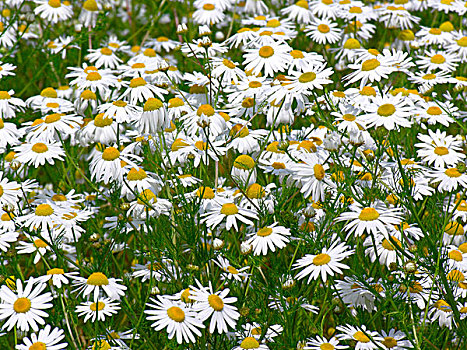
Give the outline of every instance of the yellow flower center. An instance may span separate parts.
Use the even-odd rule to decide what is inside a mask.
[[[370,340],[362,331],[358,331],[353,335],[354,339],[358,341],[363,343],[367,343],[371,341]]]
[[[241,138],[245,137],[249,135],[249,131],[247,127],[241,124],[235,124],[230,131],[229,135],[233,138],[239,137]]]
[[[102,77],[98,72],[92,71],[91,72],[87,74],[86,80],[89,81],[97,81],[102,79]]]
[[[249,82],[249,87],[252,88],[258,88],[262,87],[262,83],[258,81],[253,81]]]
[[[382,242],[382,244],[383,248],[390,251],[394,251],[395,250],[394,246],[389,240],[385,239]],[[400,241],[396,238],[393,236],[391,236],[392,240],[396,242],[396,244],[400,247],[402,246]]]
[[[209,295],[208,300],[209,305],[216,311],[222,311],[224,307],[224,303],[222,299],[218,296],[214,294],[210,294],[212,295]]]
[[[390,349],[396,347],[397,345],[397,340],[395,338],[391,337],[385,337],[382,343],[385,347]]]
[[[223,64],[227,67],[231,69],[237,68],[236,67],[236,65],[231,61],[227,59],[223,59]]]
[[[35,210],[35,215],[38,216],[49,216],[53,214],[54,212],[53,208],[48,204],[41,204],[37,206]]]
[[[242,107],[245,108],[251,108],[255,105],[255,101],[254,98],[249,97],[245,98],[242,102]]]
[[[233,215],[237,214],[239,211],[237,206],[233,203],[226,203],[224,204],[223,204],[220,212],[226,216]]]
[[[57,103],[54,103],[50,102],[46,104],[46,107],[54,109],[58,108],[61,106]]]
[[[169,318],[176,322],[180,323],[184,321],[185,319],[185,312],[180,308],[175,306],[171,306],[167,311],[167,316],[168,314]]]
[[[364,208],[359,215],[359,220],[364,221],[373,221],[378,219],[380,215],[376,209],[369,207],[365,208]]]
[[[140,198],[137,199],[137,203],[141,205],[146,205],[147,202],[157,202],[157,198],[155,194],[149,189],[146,189],[140,193]]]
[[[394,105],[392,104],[384,104],[380,106],[377,111],[377,114],[384,117],[388,117],[394,114],[396,110]]]
[[[409,289],[410,293],[415,294],[417,294],[423,291],[423,287],[420,283],[415,281],[412,286],[409,287]]]
[[[328,264],[331,260],[331,256],[325,253],[322,253],[317,255],[313,258],[313,264],[317,266],[320,266]]]
[[[317,180],[322,181],[325,176],[325,171],[322,165],[318,164],[315,164],[313,170],[314,168],[314,175]]]
[[[380,62],[376,59],[371,59],[364,61],[362,64],[361,70],[364,71],[370,71],[375,69],[380,66]]]
[[[184,103],[182,99],[177,97],[169,100],[169,104],[168,107],[171,108],[184,106]]]
[[[110,48],[106,47],[105,47],[101,49],[100,52],[102,55],[111,56],[113,52],[112,51]]]
[[[60,268],[53,268],[47,271],[47,275],[60,275],[64,274],[64,270]]]
[[[137,168],[133,168],[128,172],[127,176],[126,176],[128,181],[137,181],[145,179],[147,176],[147,175],[143,168],[139,168],[139,170],[135,169]]]
[[[348,38],[344,45],[344,48],[347,49],[359,49],[361,46],[358,40],[351,38],[349,40]]]
[[[443,146],[439,146],[434,149],[434,153],[441,156],[446,155],[450,152],[449,151],[448,148],[447,148]]]
[[[439,35],[441,34],[441,30],[438,28],[431,28],[429,31],[430,34],[435,35]]]
[[[45,123],[50,124],[58,121],[62,118],[60,117],[66,114],[59,113],[55,113],[53,114],[47,115],[44,120]]]
[[[362,11],[361,7],[355,6],[354,6],[349,9],[349,13],[362,13]]]
[[[355,115],[349,114],[344,114],[342,118],[347,121],[351,121],[350,122],[357,120],[356,119]]]
[[[149,57],[156,57],[157,55],[154,49],[148,48],[143,52],[144,56]]]
[[[330,31],[330,27],[328,25],[324,24],[319,24],[317,28],[319,32],[324,33],[328,33]]]
[[[429,73],[431,74],[427,74],[422,77],[425,80],[432,80],[436,78],[436,75],[434,74]]]
[[[262,46],[259,51],[259,55],[264,58],[268,58],[274,55],[274,49],[270,46]]]
[[[446,175],[452,178],[457,178],[461,176],[462,175],[457,168],[450,168],[445,171],[445,173]]]
[[[462,225],[457,222],[453,221],[446,225],[445,230],[444,230],[446,234],[451,235],[464,235],[464,229]]]
[[[465,280],[465,276],[464,275],[461,271],[457,270],[453,269],[455,270],[450,271],[446,277],[449,280],[458,282],[462,282]]]
[[[97,302],[99,303],[93,303],[90,305],[90,309],[95,312],[96,311],[100,311],[104,309],[105,307],[105,303],[101,302]]]
[[[14,216],[13,214],[11,214],[5,213],[1,215],[1,219],[0,220],[3,221],[11,221]],[[0,196],[1,198],[1,194]]]
[[[157,110],[163,107],[163,104],[161,100],[157,98],[149,98],[145,103],[143,109],[145,111],[152,111]]]
[[[93,12],[98,11],[98,9],[97,4],[95,0],[86,0],[83,5],[83,7],[85,10]]]
[[[43,97],[52,98],[57,98],[57,94],[56,90],[50,87],[49,87],[42,90],[40,95]]]
[[[196,193],[198,197],[201,197],[201,195],[203,199],[213,199],[215,196],[213,189],[209,187],[200,187],[197,191]]]
[[[324,344],[320,344],[320,350],[334,350],[335,348],[332,344],[328,343],[322,343]]]
[[[190,289],[188,288],[186,288],[181,294],[180,298],[182,302],[189,303],[193,301],[193,300],[189,298],[190,294]]]
[[[265,228],[261,228],[257,233],[257,236],[264,237],[266,237],[272,234],[273,230],[272,228],[268,227],[263,227]]]
[[[108,279],[103,273],[99,272],[95,272],[90,275],[87,280],[87,285],[100,286],[107,285],[109,284],[109,280]]]
[[[246,191],[246,194],[249,199],[253,198],[257,199],[262,198],[265,196],[265,192],[262,186],[256,183],[254,183],[249,186]]]
[[[198,108],[197,113],[198,116],[202,116],[203,114],[209,117],[213,116],[215,113],[214,109],[213,108],[210,104],[203,104]]]
[[[18,298],[14,303],[13,308],[16,313],[24,313],[28,312],[31,308],[31,302],[28,298],[22,297],[20,298]]]
[[[239,272],[236,268],[232,266],[228,266],[226,269],[229,273],[234,274],[239,274]]]
[[[45,343],[41,342],[36,342],[34,343],[30,346],[28,350],[46,350],[47,348]]]
[[[267,22],[266,26],[272,28],[276,28],[280,26],[281,24],[279,20],[277,19],[272,19]]]
[[[400,40],[407,41],[411,41],[415,39],[415,36],[413,32],[409,29],[405,30],[403,30],[399,33],[398,37]]]
[[[211,11],[215,9],[215,5],[208,3],[203,5],[203,9],[207,11]]]
[[[85,90],[80,94],[80,98],[86,100],[96,100],[97,98],[96,94],[90,90]],[[97,80],[99,80],[98,78]]]
[[[432,115],[440,115],[442,114],[442,110],[438,107],[436,106],[432,106],[427,109],[427,114]]]
[[[290,53],[291,56],[295,59],[300,59],[304,58],[304,55],[302,51],[298,50],[292,50]]]
[[[10,99],[11,97],[7,91],[0,91],[0,100]]]
[[[298,80],[299,80],[300,83],[307,83],[315,80],[316,78],[316,74],[313,72],[308,72],[301,74]]]
[[[113,123],[113,119],[110,117],[104,117],[104,113],[101,113],[97,115],[94,120],[94,125],[97,127],[105,127],[110,125]]]
[[[145,86],[147,84],[143,77],[139,77],[137,78],[135,78],[131,79],[130,83],[130,87],[133,88],[139,87],[141,86]]]
[[[360,95],[365,96],[376,96],[376,91],[373,87],[369,86],[365,86],[360,92]]]
[[[253,159],[250,156],[246,155],[239,155],[235,160],[233,166],[239,169],[248,170],[252,169],[255,167],[255,163]]]
[[[458,40],[457,41],[458,46],[463,47],[467,47],[467,36],[465,36],[463,37]]]
[[[302,8],[306,9],[310,8],[309,7],[308,1],[304,0],[299,0],[295,5]]]
[[[436,54],[430,59],[431,63],[437,64],[441,64],[445,62],[447,60],[440,54]]]
[[[46,248],[48,246],[44,241],[40,239],[36,239],[33,244],[37,248]]]
[[[448,253],[448,257],[453,260],[458,261],[458,262],[463,261],[463,256],[461,252],[457,250],[453,250]]]
[[[259,342],[253,337],[247,337],[241,342],[240,347],[243,349],[258,349],[260,346]]]
[[[112,161],[120,157],[120,152],[114,147],[109,147],[105,149],[102,154],[102,159],[106,161]]]

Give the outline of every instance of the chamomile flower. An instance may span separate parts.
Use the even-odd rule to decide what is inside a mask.
[[[285,247],[289,241],[290,230],[285,227],[281,226],[277,226],[277,223],[267,226],[261,228],[257,231],[250,233],[247,243],[252,246],[254,255],[267,255],[269,251],[275,252],[276,248],[281,249]]]
[[[48,270],[47,270],[46,274],[37,278],[37,281],[44,283],[48,282],[54,286],[58,288],[60,288],[65,285],[69,285],[69,278],[71,278],[79,273],[75,272],[65,272],[64,269],[58,268],[52,268]]]
[[[360,81],[360,90],[369,82],[378,82],[383,79],[387,79],[389,75],[397,69],[391,64],[392,62],[385,57],[380,54],[377,58],[373,58],[362,61],[361,63],[349,64],[349,68],[356,70],[343,78],[349,81],[345,84],[348,85]]]
[[[434,132],[428,129],[428,135],[419,134],[417,137],[421,142],[414,145],[418,148],[417,155],[425,162],[429,165],[433,165],[437,168],[444,168],[450,166],[454,166],[461,160],[465,158],[465,154],[461,152],[461,142],[457,141],[453,136],[448,135],[444,132],[437,130]]]
[[[16,293],[5,285],[2,285],[0,291],[0,299],[3,301],[0,304],[0,319],[6,321],[1,328],[10,331],[15,326],[22,331],[27,331],[31,329],[36,332],[39,331],[38,324],[42,325],[46,324],[44,318],[48,317],[48,313],[44,310],[52,307],[52,296],[50,292],[42,293],[47,285],[43,283],[38,283],[32,278],[25,282],[26,284],[23,289],[23,284],[19,278],[16,282]]]
[[[388,130],[398,129],[400,127],[410,127],[412,124],[410,117],[413,113],[413,106],[408,99],[401,94],[394,96],[388,94],[381,97],[377,96],[373,99],[372,103],[365,106],[363,108],[366,113],[359,117],[367,127],[376,127],[383,126]]]
[[[14,95],[14,90],[7,91],[0,91],[0,118],[4,120],[6,119],[10,119],[15,117],[17,111],[22,111],[26,105],[21,99],[11,96]]]
[[[72,5],[68,1],[54,0],[33,0],[38,6],[34,9],[34,13],[49,22],[56,23],[60,21],[64,21],[72,17],[73,13]]]
[[[154,134],[160,131],[167,129],[170,125],[170,120],[168,112],[166,107],[162,101],[157,98],[149,98],[144,104],[142,113],[140,115],[136,125],[138,130],[139,131],[144,134]]]
[[[303,350],[327,350],[325,349],[333,350],[348,349],[348,345],[340,345],[338,339],[334,337],[328,340],[324,337],[316,336],[316,338],[309,338],[303,348]]]
[[[101,104],[98,108],[98,112],[103,113],[103,118],[112,118],[118,123],[122,123],[127,122],[125,123],[136,121],[138,117],[141,113],[141,108],[137,106],[133,105],[121,100],[117,100],[112,102]]]
[[[157,300],[152,298],[149,300],[155,304],[148,303],[147,306],[155,309],[147,309],[143,312],[149,316],[146,316],[147,320],[154,321],[151,325],[157,332],[167,327],[168,338],[171,339],[175,337],[178,343],[180,344],[184,342],[189,343],[195,343],[196,339],[195,336],[201,337],[200,328],[204,328],[203,324],[199,319],[197,314],[193,309],[188,307],[181,301],[170,300],[170,299],[163,296],[157,296]]]
[[[355,347],[356,350],[368,350],[377,349],[382,347],[382,342],[384,339],[375,331],[369,331],[364,324],[359,328],[349,325],[345,326],[339,326],[335,328],[341,332],[338,337],[339,340],[352,340],[356,342]]]
[[[303,68],[303,72],[291,72],[291,76],[287,77],[290,79],[290,84],[288,87],[292,93],[295,93],[307,95],[311,95],[313,91],[322,90],[324,85],[332,83],[332,80],[329,79],[333,72],[333,68],[326,68],[326,64],[322,64],[314,66],[310,66]]]
[[[108,47],[104,47],[99,49],[89,49],[90,53],[87,56],[90,62],[94,64],[97,68],[101,68],[100,67],[113,69],[117,68],[122,61],[115,53],[113,50]]]
[[[308,37],[309,37],[315,42],[319,44],[333,44],[337,42],[341,39],[341,29],[339,29],[337,24],[328,19],[324,18],[322,19],[316,19],[312,21],[310,25],[307,26],[305,31]]]
[[[354,250],[349,248],[346,244],[341,242],[335,234],[332,240],[333,242],[329,248],[323,248],[321,252],[317,255],[307,254],[296,262],[293,269],[302,269],[296,276],[297,279],[308,277],[308,283],[321,277],[321,278],[325,283],[328,277],[333,275],[343,273],[342,270],[348,269],[348,266],[340,262],[354,253]]]
[[[193,14],[193,19],[196,23],[201,24],[210,25],[214,25],[224,20],[225,16],[221,8],[218,7],[214,1],[210,2],[204,0],[203,3]]]
[[[299,0],[294,4],[284,8],[280,10],[282,14],[291,20],[295,21],[299,24],[307,24],[311,22],[313,17],[313,13],[309,9],[309,4],[307,0]]]
[[[257,349],[260,350],[269,350],[269,347],[258,340],[254,337],[250,336],[242,338],[239,341],[240,345],[232,349],[233,350]],[[253,1],[251,0],[246,0],[249,1]]]
[[[450,72],[455,70],[458,64],[459,59],[455,55],[451,54],[441,51],[430,50],[423,55],[419,55],[416,62],[417,66],[421,69],[425,69],[428,71],[441,71]]]
[[[287,44],[273,44],[245,50],[244,59],[245,70],[249,71],[251,70],[253,74],[257,75],[264,70],[265,77],[273,76],[276,72],[284,71],[288,64],[292,59],[288,53],[290,50]]]
[[[233,226],[237,232],[239,228],[237,221],[242,222],[247,225],[251,225],[255,224],[250,219],[258,219],[257,214],[252,210],[246,209],[237,205],[232,201],[226,198],[219,198],[211,203],[212,205],[204,215],[203,213],[202,223],[206,223],[206,225],[212,229],[219,225],[225,220],[225,229],[230,230]]]
[[[337,221],[349,221],[344,228],[348,233],[347,236],[354,234],[356,236],[360,236],[364,233],[370,233],[374,235],[381,234],[387,234],[388,231],[386,227],[388,225],[398,225],[401,221],[401,210],[398,208],[387,209],[382,202],[374,202],[371,206],[365,207],[357,203],[352,204],[349,209],[352,211],[342,213],[337,219]]]
[[[14,65],[9,63],[5,63],[1,61],[0,62],[0,79],[1,79],[6,76],[13,76],[16,74],[13,72],[17,67]]]
[[[65,336],[64,331],[56,327],[52,331],[52,327],[49,325],[47,325],[36,334],[34,333],[28,337],[24,337],[22,340],[23,344],[17,345],[16,349],[19,350],[41,349],[56,350],[65,350],[69,347],[67,342],[59,343],[64,340]]]
[[[86,323],[89,319],[91,322],[100,321],[104,322],[107,317],[112,317],[117,314],[120,307],[118,303],[109,298],[99,298],[96,302],[89,301],[83,302],[77,306],[75,311],[79,317],[85,316],[83,322]]]
[[[436,169],[427,174],[431,179],[432,183],[437,184],[438,191],[443,191],[450,192],[456,190],[460,187],[461,188],[467,188],[467,174],[459,172],[458,168],[453,167],[445,169]]]
[[[167,91],[154,85],[149,83],[143,77],[139,77],[131,79],[130,83],[126,82],[127,87],[123,94],[118,98],[129,101],[130,104],[135,105],[139,102],[141,103],[148,100],[150,98],[158,97],[160,99],[164,99],[163,95],[168,93]]]
[[[95,303],[100,299],[102,292],[106,294],[110,298],[113,300],[118,300],[121,296],[125,295],[126,286],[118,283],[123,280],[114,278],[110,278],[101,272],[94,272],[87,278],[79,276],[74,276],[73,286],[77,288],[73,291],[81,294],[85,297],[92,294],[92,297]]]
[[[221,256],[220,256],[214,261],[222,270],[222,278],[230,280],[233,279],[239,282],[245,281],[249,274],[247,271],[251,268],[248,266],[246,266],[238,269],[231,265],[230,261],[227,259]]]
[[[211,283],[205,288],[197,281],[199,288],[190,285],[190,299],[195,300],[196,302],[193,307],[198,313],[199,318],[204,321],[210,318],[210,323],[209,332],[213,334],[216,330],[220,334],[228,332],[228,326],[234,329],[240,316],[235,306],[231,305],[237,301],[237,297],[227,297],[230,291],[228,288],[218,292],[214,292]]]

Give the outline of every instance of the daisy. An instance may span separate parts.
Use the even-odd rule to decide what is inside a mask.
[[[47,21],[54,23],[58,23],[60,21],[64,21],[72,17],[73,11],[71,4],[67,1],[61,2],[61,0],[34,0],[35,3],[39,5],[34,9],[34,13]]]
[[[129,100],[130,104],[135,105],[139,102],[143,102],[147,100],[156,96],[163,101],[163,95],[168,93],[167,91],[154,85],[150,84],[142,77],[134,78],[128,83],[126,81],[125,85],[128,84],[128,86],[124,93],[118,98],[120,99]]]
[[[458,168],[450,168],[446,169],[436,169],[426,175],[431,178],[431,182],[436,183],[438,191],[443,191],[450,192],[456,190],[460,187],[463,188],[467,188],[467,174],[459,172]]]
[[[438,70],[447,72],[451,72],[455,70],[458,64],[459,60],[455,55],[440,51],[431,50],[423,54],[425,55],[419,55],[416,63],[418,68],[430,71],[434,71]]]
[[[44,165],[46,162],[54,166],[56,160],[64,161],[65,152],[62,148],[58,142],[50,142],[44,141],[42,142],[35,142],[25,143],[18,146],[14,148],[17,153],[15,158],[17,162],[23,163],[34,166],[36,168],[40,165]]]
[[[161,52],[163,49],[167,52],[169,52],[176,48],[176,47],[180,45],[180,43],[174,40],[172,40],[164,36],[160,36],[152,40],[148,41],[148,45],[149,45],[158,52]]]
[[[333,350],[348,349],[348,345],[339,345],[339,341],[336,337],[330,338],[328,341],[325,337],[316,336],[316,338],[315,339],[311,338],[307,339],[307,341],[304,347],[303,346],[303,350]]]
[[[81,12],[79,16],[79,21],[83,23],[84,27],[89,28],[94,28],[96,25],[98,14],[100,7],[96,0],[87,0],[83,3]]]
[[[466,157],[461,148],[462,142],[458,141],[452,136],[448,135],[444,132],[437,130],[435,132],[428,130],[428,135],[419,134],[417,138],[423,142],[414,144],[418,148],[417,155],[425,162],[429,165],[433,165],[437,168],[445,168],[448,166],[455,166],[460,161]]]
[[[326,68],[326,64],[321,64],[323,65],[310,66],[303,68],[303,72],[291,72],[291,76],[287,77],[290,81],[290,85],[288,87],[292,93],[304,94],[305,95],[310,95],[317,90],[322,90],[324,85],[332,83],[333,82],[329,78],[333,73],[333,68]]]
[[[16,349],[19,350],[41,349],[54,350],[66,350],[68,347],[68,343],[58,343],[63,340],[64,340],[65,336],[64,331],[56,327],[52,330],[51,325],[46,325],[45,328],[41,329],[38,334],[31,334],[30,337],[24,337],[22,340],[24,344],[17,345]]]
[[[0,299],[3,301],[0,304],[0,320],[7,319],[7,321],[3,324],[2,329],[7,329],[8,333],[15,326],[20,330],[25,332],[32,328],[36,333],[39,329],[38,324],[45,325],[44,317],[48,317],[48,313],[43,310],[53,307],[51,292],[40,294],[46,288],[46,284],[40,283],[36,284],[35,280],[32,278],[27,281],[24,289],[21,280],[16,280],[16,293],[5,285],[2,285],[0,291]]]
[[[299,24],[307,24],[311,22],[313,17],[313,13],[309,9],[309,5],[307,0],[298,0],[295,4],[285,7],[281,9],[281,13],[289,19],[295,21]]]
[[[212,74],[214,78],[219,79],[224,83],[229,84],[238,84],[239,80],[245,77],[245,72],[238,67],[238,63],[232,62],[231,60],[224,58],[212,58]]]
[[[18,242],[17,241],[19,234],[19,233],[12,231],[7,231],[5,232],[0,232],[0,250],[1,250],[6,253],[7,251],[10,247],[10,243]],[[5,215],[4,213],[2,216]]]
[[[257,75],[263,70],[266,77],[272,76],[279,71],[284,71],[285,69],[292,59],[288,52],[290,51],[288,45],[284,44],[273,44],[245,50],[244,59],[245,71],[252,71],[253,75]]]
[[[146,134],[154,134],[160,131],[167,129],[170,125],[170,120],[168,112],[166,107],[162,101],[156,98],[150,98],[144,103],[143,111],[140,115],[139,119],[137,123],[137,128],[141,133]]]
[[[376,96],[371,103],[362,107],[366,113],[359,117],[364,122],[367,127],[376,127],[383,126],[388,130],[393,130],[399,127],[409,127],[413,124],[409,119],[413,114],[413,104],[411,104],[409,99],[400,94],[394,96],[390,95]]]
[[[344,228],[348,232],[347,237],[353,234],[356,236],[360,236],[364,233],[370,233],[375,236],[381,233],[385,235],[388,233],[386,225],[399,225],[401,222],[401,209],[397,208],[387,209],[382,202],[376,202],[368,207],[363,207],[361,204],[355,203],[350,206],[351,211],[342,213],[337,219],[337,221],[349,221]]]
[[[353,69],[356,71],[344,77],[344,80],[348,80],[347,85],[360,81],[360,90],[366,85],[368,81],[372,83],[375,81],[379,82],[382,79],[387,79],[389,75],[396,70],[391,61],[387,58],[381,55],[376,57],[378,58],[373,58],[362,61],[361,63],[349,64],[349,68]]]
[[[108,298],[100,298],[98,301],[94,302],[91,301],[83,302],[76,307],[75,311],[79,317],[84,316],[84,324],[89,320],[92,322],[99,321],[105,321],[106,317],[113,317],[114,314],[117,314],[120,307],[118,303]]]
[[[41,229],[39,230],[45,231],[49,229],[53,229],[54,225],[60,222],[60,218],[61,210],[56,206],[49,202],[50,203],[43,203],[39,204],[35,207],[34,212],[24,215],[18,218],[22,225],[30,229],[35,230]],[[43,241],[40,245],[44,244],[47,246]]]
[[[214,25],[224,20],[225,15],[220,7],[216,7],[215,3],[207,2],[203,1],[204,4],[199,7],[193,14],[193,19],[196,23],[200,24],[209,25]]]
[[[156,309],[154,310],[149,309],[144,311],[148,316],[146,318],[150,321],[156,321],[150,325],[157,331],[167,328],[168,336],[169,339],[176,337],[179,344],[183,342],[196,342],[195,334],[199,338],[202,334],[199,329],[204,327],[201,321],[199,321],[197,313],[191,308],[186,307],[185,302],[179,301],[171,300],[163,296],[157,296],[157,300],[152,298],[150,300],[155,304],[148,303],[147,306]]]
[[[239,350],[252,349],[265,350],[269,350],[269,348],[267,345],[263,344],[258,340],[255,337],[249,336],[239,340],[240,343],[239,346],[233,348],[232,350]],[[246,1],[250,1],[252,0],[248,0]]]
[[[214,292],[212,288],[211,282],[209,282],[209,286],[205,288],[197,281],[199,288],[190,286],[190,299],[195,300],[196,302],[193,307],[198,313],[199,318],[204,321],[210,318],[210,323],[209,332],[213,334],[216,328],[219,334],[226,333],[228,332],[228,326],[235,328],[237,319],[238,320],[241,315],[237,312],[237,308],[231,304],[237,301],[237,297],[227,297],[230,291],[228,288],[218,292]]]
[[[376,310],[375,302],[378,294],[380,288],[374,287],[376,294],[368,289],[366,286],[372,282],[372,278],[366,278],[366,276],[361,277],[366,281],[366,284],[362,284],[356,276],[345,276],[343,280],[336,280],[336,288],[338,295],[347,306],[354,308],[361,308],[370,312]]]
[[[230,280],[233,279],[239,282],[245,281],[246,279],[250,274],[244,271],[246,271],[250,269],[249,265],[238,269],[231,265],[230,261],[222,256],[218,256],[217,260],[213,260],[222,270],[222,279],[226,279]]]
[[[14,90],[7,91],[0,91],[0,119],[10,119],[15,117],[17,111],[22,111],[26,105],[21,99],[10,96],[14,94]]]
[[[431,305],[430,304],[430,309],[427,316],[430,321],[434,323],[437,319],[440,327],[447,327],[451,330],[453,323],[453,312],[451,307],[444,299],[439,299]]]
[[[38,238],[34,239],[31,237],[28,238],[32,241],[29,242],[20,241],[17,250],[18,254],[27,254],[36,253],[36,254],[32,263],[36,264],[44,257],[47,251],[51,251],[51,247],[43,240]]]
[[[347,265],[340,263],[343,260],[354,253],[354,250],[349,248],[346,244],[341,242],[335,234],[330,241],[334,241],[329,248],[323,248],[321,254],[315,255],[307,254],[296,262],[293,269],[302,269],[296,276],[297,279],[301,279],[308,276],[308,284],[312,280],[317,280],[321,275],[321,279],[326,282],[328,275],[332,276],[343,273],[342,269],[349,269]]]
[[[427,102],[423,101],[417,105],[416,114],[416,119],[424,121],[429,125],[441,124],[447,127],[455,120],[450,116],[458,116],[457,107],[456,107],[448,102],[444,103]]]
[[[333,44],[337,42],[341,39],[341,29],[339,29],[338,25],[330,20],[325,18],[321,19],[316,19],[311,22],[311,24],[306,27],[305,30],[306,35],[312,39],[315,42],[319,44]]]
[[[304,197],[308,197],[311,196],[314,201],[320,201],[325,199],[325,188],[331,184],[329,177],[326,177],[326,171],[329,165],[323,164],[322,165],[317,156],[308,154],[305,156],[301,156],[303,163],[294,164],[291,168],[293,172],[292,178],[300,184],[300,190]]]
[[[87,56],[90,62],[94,64],[97,68],[101,68],[100,67],[113,69],[117,68],[122,61],[115,53],[112,49],[108,47],[97,49],[90,49],[89,52],[90,52]]]
[[[121,279],[109,278],[101,272],[93,272],[88,278],[84,278],[79,276],[73,277],[73,286],[77,288],[73,291],[75,292],[82,293],[85,298],[92,293],[94,302],[97,302],[100,297],[101,291],[105,292],[105,294],[113,300],[118,300],[121,296],[125,295],[125,291],[127,287],[118,283],[123,281]]]
[[[13,205],[17,204],[19,199],[22,195],[20,190],[22,186],[15,181],[11,181],[6,177],[5,177],[3,172],[0,171],[0,206],[2,207],[7,204]]]
[[[448,54],[451,54],[458,58],[462,62],[466,62],[467,60],[467,37],[464,32],[464,34],[460,32],[454,34],[453,41],[449,43],[446,43],[445,47]],[[1,70],[0,72],[0,78],[1,76]]]
[[[94,119],[90,121],[79,131],[77,133],[81,145],[87,145],[91,143],[100,143],[104,145],[109,145],[113,144],[117,142],[117,132],[118,124],[110,117],[104,117],[104,113],[98,113]]]
[[[46,115],[42,122],[34,123],[30,127],[26,129],[26,139],[28,142],[37,141],[45,141],[50,142],[59,141],[61,136],[62,139],[66,139],[79,130],[80,126],[83,122],[83,117],[73,114],[67,115],[63,113],[53,113]]]
[[[375,349],[382,348],[382,342],[384,339],[375,331],[367,330],[365,324],[358,328],[350,325],[346,326],[337,326],[336,329],[343,333],[336,337],[340,340],[352,340],[356,342],[354,349],[357,350],[370,350]]]
[[[456,221],[451,221],[445,226],[443,236],[443,243],[446,245],[452,244],[457,245],[464,243],[466,239],[465,234],[465,227]]]
[[[121,100],[117,100],[112,102],[101,104],[98,108],[98,112],[104,113],[103,118],[112,118],[118,123],[126,123],[131,122],[136,120],[141,113],[141,108],[137,106],[133,105]]]
[[[268,250],[275,252],[276,248],[281,249],[285,247],[289,241],[290,231],[289,229],[282,226],[277,226],[277,223],[271,224],[273,225],[263,227],[256,232],[252,232],[249,236],[247,243],[253,247],[253,251],[254,255],[267,255]]]
[[[13,76],[16,74],[12,72],[16,69],[16,66],[12,64],[8,63],[3,63],[1,60],[0,62],[0,79],[6,76]]]
[[[249,219],[258,219],[257,215],[254,211],[237,206],[234,202],[226,198],[219,198],[212,202],[212,206],[208,210],[208,212],[202,215],[203,217],[200,223],[206,223],[207,226],[212,229],[219,225],[225,218],[225,227],[228,231],[233,227],[238,231],[238,226],[237,221],[242,222],[247,225],[253,225],[254,223]]]
[[[92,178],[98,181],[102,181],[106,184],[112,181],[123,182],[123,172],[122,161],[131,166],[136,168],[140,168],[135,164],[133,160],[140,161],[140,157],[130,153],[127,148],[123,149],[122,152],[111,146],[104,149],[102,153],[98,152],[91,161],[89,166]]]
[[[68,278],[70,278],[79,273],[75,272],[69,272],[65,273],[64,269],[58,268],[52,268],[48,270],[47,270],[46,274],[37,278],[37,281],[41,283],[45,283],[50,281],[51,284],[58,288],[60,288],[64,285],[70,284]]]
[[[370,256],[370,260],[373,262],[379,259],[379,264],[389,267],[391,263],[396,263],[400,265],[402,261],[402,255],[395,246],[396,244],[399,249],[404,250],[403,246],[401,242],[401,234],[397,231],[395,236],[390,235],[386,236],[382,235],[378,235],[375,237],[369,236],[365,239],[364,243],[364,247],[368,247],[365,251],[365,255]],[[376,252],[375,249],[375,245],[376,247]]]
[[[418,88],[421,93],[425,93],[435,86],[439,84],[443,84],[449,82],[449,76],[448,72],[442,71],[434,73],[430,72],[420,72],[420,71],[408,76],[408,80],[420,86]]]

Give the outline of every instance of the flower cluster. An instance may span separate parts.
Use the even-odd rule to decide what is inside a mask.
[[[0,307],[1,347],[21,349],[256,349],[384,349],[465,348],[467,344],[467,190],[466,139],[467,59],[466,2],[461,0],[395,0],[390,2],[347,0],[247,0],[133,1],[116,0],[4,0],[0,6],[0,174]]]

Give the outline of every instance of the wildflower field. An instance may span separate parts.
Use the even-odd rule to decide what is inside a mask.
[[[0,13],[0,349],[39,350],[86,349],[226,350],[467,349],[467,139],[467,2],[463,0],[298,0],[1,0]]]

